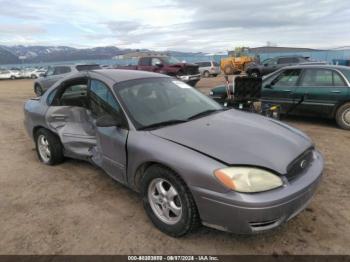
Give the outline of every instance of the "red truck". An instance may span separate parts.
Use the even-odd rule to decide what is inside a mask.
[[[137,65],[122,66],[118,66],[115,68],[122,69],[127,69],[148,71],[160,73],[175,77],[184,82],[194,87],[200,79],[200,74],[198,69],[198,65],[180,62],[180,61],[173,57],[165,56],[146,56],[144,57],[140,57],[138,61]]]

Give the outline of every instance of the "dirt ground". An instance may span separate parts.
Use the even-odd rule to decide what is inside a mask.
[[[23,104],[26,99],[34,96],[32,88],[33,84],[32,80],[15,80],[13,81],[0,81],[0,254],[274,254],[350,254],[350,133],[337,128],[334,121],[318,119],[296,118],[289,118],[286,122],[301,129],[311,137],[325,157],[326,163],[323,181],[308,209],[280,228],[271,232],[255,236],[239,236],[203,227],[196,232],[179,239],[168,237],[157,230],[150,222],[146,216],[139,198],[137,194],[115,182],[101,171],[87,163],[73,160],[66,160],[63,164],[52,167],[41,164],[37,159],[33,143],[26,134],[23,125]],[[198,85],[204,92],[208,92],[209,88],[224,82],[222,78],[202,79]]]

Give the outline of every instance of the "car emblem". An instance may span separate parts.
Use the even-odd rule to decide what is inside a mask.
[[[307,164],[307,160],[303,160],[300,162],[300,166],[303,170],[305,168]]]

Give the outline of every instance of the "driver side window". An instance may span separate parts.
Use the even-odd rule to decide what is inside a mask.
[[[90,103],[90,107],[91,111],[94,115],[98,117],[103,115],[110,114],[116,116],[118,116],[120,112],[120,108],[118,103],[110,89],[102,82],[101,81],[92,79],[90,82],[89,93]]]
[[[271,84],[273,86],[282,86],[280,87],[287,86],[296,86],[298,80],[300,75],[301,71],[300,69],[291,69],[289,70],[285,70],[274,79]]]

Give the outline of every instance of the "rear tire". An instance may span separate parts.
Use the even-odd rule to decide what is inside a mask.
[[[350,130],[350,103],[345,103],[337,109],[336,114],[336,121],[339,126],[344,129],[349,130]]]
[[[141,190],[143,198],[143,205],[148,216],[154,225],[161,231],[173,237],[180,237],[196,229],[200,225],[200,221],[196,205],[190,192],[183,180],[179,176],[169,169],[158,165],[151,165],[146,171],[141,182]]]
[[[43,128],[40,128],[35,134],[35,140],[36,150],[39,160],[45,164],[50,165],[55,165],[63,162],[64,158],[63,151],[63,147],[58,137],[54,134],[48,130]]]
[[[203,74],[204,77],[209,78],[210,76],[210,75],[209,71],[205,71]]]
[[[15,76],[11,76],[11,80],[15,80],[17,78]]]

